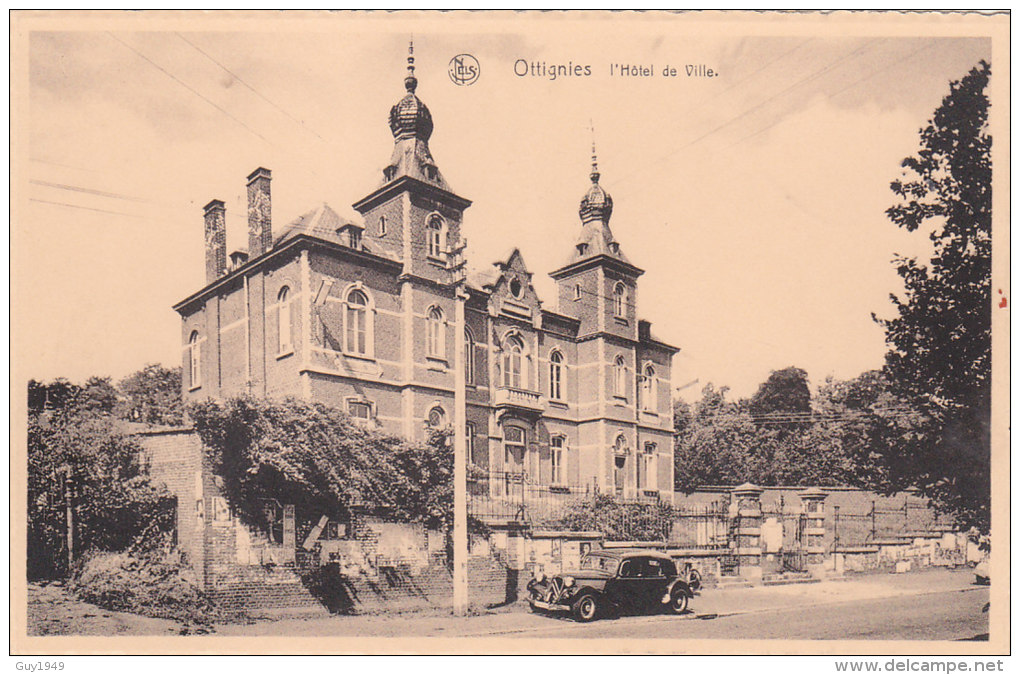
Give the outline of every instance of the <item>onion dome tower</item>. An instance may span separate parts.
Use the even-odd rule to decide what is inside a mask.
[[[415,73],[413,42],[410,42],[407,63],[407,74],[404,80],[406,92],[403,98],[392,107],[389,114],[389,125],[394,138],[394,149],[389,163],[384,170],[384,184],[405,176],[412,177],[444,189],[450,190],[438,169],[429,149],[428,143],[434,128],[431,112],[416,94],[418,83]]]
[[[390,108],[388,121],[394,144],[391,156],[383,171],[383,181],[371,193],[353,204],[353,208],[362,215],[365,235],[373,250],[403,263],[405,275],[446,284],[454,276],[454,268],[462,249],[461,227],[464,211],[472,202],[453,192],[438,169],[429,149],[429,144],[434,128],[433,117],[427,106],[417,95],[418,79],[415,74],[414,46],[411,41],[408,52],[403,97]]]
[[[568,265],[599,255],[606,255],[626,262],[626,258],[623,254],[618,243],[615,239],[609,225],[613,210],[613,198],[599,183],[601,175],[598,170],[597,153],[593,142],[592,151],[592,166],[589,177],[592,184],[580,202],[579,213],[582,224],[582,228]]]

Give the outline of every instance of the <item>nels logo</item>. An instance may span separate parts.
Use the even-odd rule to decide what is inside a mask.
[[[449,75],[452,81],[456,84],[462,86],[470,85],[477,81],[480,74],[480,67],[479,63],[475,57],[469,54],[459,54],[451,59],[448,70]]]

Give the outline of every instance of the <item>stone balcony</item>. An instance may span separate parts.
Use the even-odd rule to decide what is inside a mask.
[[[519,413],[538,416],[544,413],[546,406],[545,398],[540,393],[524,389],[509,387],[496,387],[493,396],[493,404],[496,409],[506,411],[513,410]]]

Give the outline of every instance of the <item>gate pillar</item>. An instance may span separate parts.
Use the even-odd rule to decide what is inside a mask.
[[[829,494],[815,487],[799,493],[802,504],[802,516],[804,524],[802,543],[806,568],[815,577],[824,577],[825,544],[824,546],[826,512],[824,503]]]
[[[731,546],[738,562],[740,575],[749,581],[760,582],[762,576],[761,549],[761,531],[762,519],[761,500],[762,488],[746,482],[731,491],[735,521]]]

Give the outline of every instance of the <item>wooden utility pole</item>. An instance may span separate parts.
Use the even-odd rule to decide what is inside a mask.
[[[468,554],[467,511],[467,482],[466,395],[465,350],[466,312],[465,308],[467,297],[463,257],[464,241],[457,251],[455,298],[455,353],[454,360],[455,382],[454,419],[454,518],[453,547],[453,595],[454,615],[461,616],[467,615],[468,601],[467,559]]]
[[[61,473],[63,480],[63,487],[65,504],[67,563],[68,575],[70,576],[73,567],[74,555],[74,521],[72,501],[72,497],[71,478],[72,470],[69,465],[63,465]]]

